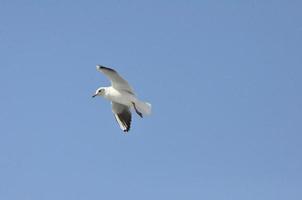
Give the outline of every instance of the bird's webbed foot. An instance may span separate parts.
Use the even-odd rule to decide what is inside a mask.
[[[137,114],[142,118],[143,118],[143,116],[141,112],[140,113],[136,107],[135,103],[133,101],[132,103],[134,108]]]

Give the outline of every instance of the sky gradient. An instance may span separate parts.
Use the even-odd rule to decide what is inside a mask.
[[[302,114],[301,76],[302,72],[302,22],[301,1],[145,1],[47,1],[13,1],[1,0],[0,5],[0,150],[0,200],[78,200],[111,199],[152,200],[156,199],[259,200],[302,200]],[[152,102],[154,114],[143,119],[134,114],[131,131],[126,135],[120,130],[113,117],[109,101],[99,98],[90,98],[97,87],[109,85],[109,81],[95,69],[95,64],[101,64],[115,69],[131,83],[140,99]]]

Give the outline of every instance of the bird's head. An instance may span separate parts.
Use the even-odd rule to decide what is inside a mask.
[[[95,95],[94,93],[92,97],[101,96],[103,96],[105,93],[105,88],[103,87],[98,88],[95,92]]]

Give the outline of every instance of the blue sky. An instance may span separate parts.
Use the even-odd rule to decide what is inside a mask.
[[[0,5],[0,123],[0,199],[11,200],[21,199],[25,200],[148,199],[205,199],[260,200],[302,199],[302,127],[301,122],[302,26],[301,1],[108,1],[11,1],[1,0]],[[113,117],[109,103],[101,98],[91,99],[91,95],[97,87],[109,85],[108,80],[94,68],[96,64],[113,67],[133,85],[139,97],[152,103],[154,115],[141,119],[134,114],[131,132],[126,135],[121,132]]]

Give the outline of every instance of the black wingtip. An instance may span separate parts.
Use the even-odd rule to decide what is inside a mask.
[[[108,70],[113,72],[117,72],[116,71],[112,69],[101,65],[97,65],[98,69],[103,69]]]
[[[122,131],[126,134],[129,132],[131,126],[132,125],[127,126],[125,130]]]

